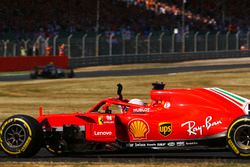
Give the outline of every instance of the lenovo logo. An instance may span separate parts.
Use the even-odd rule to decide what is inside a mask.
[[[111,136],[112,134],[112,132],[110,131],[94,131],[94,135],[97,136]]]

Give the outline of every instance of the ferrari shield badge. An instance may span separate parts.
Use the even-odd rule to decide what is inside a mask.
[[[172,130],[172,123],[168,122],[163,122],[159,123],[159,130],[160,134],[166,137],[167,136],[171,134]]]
[[[98,117],[98,123],[99,125],[103,125],[103,121],[104,123],[103,118],[104,117]]]

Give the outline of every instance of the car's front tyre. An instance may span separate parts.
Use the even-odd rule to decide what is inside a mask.
[[[234,153],[235,154],[240,157],[250,157],[250,117],[248,116],[244,116],[235,120],[230,126],[228,130],[227,139],[228,146],[229,146]]]
[[[69,70],[67,74],[67,77],[70,78],[76,77],[75,76],[75,74],[73,69],[72,68],[70,69]]]
[[[36,79],[38,76],[38,67],[35,67],[31,73],[30,74],[30,78],[32,79]]]
[[[17,115],[10,117],[4,121],[0,128],[0,145],[5,153],[12,157],[30,157],[34,155],[40,150],[42,143],[42,129],[38,122],[33,118],[29,116],[23,115]]]

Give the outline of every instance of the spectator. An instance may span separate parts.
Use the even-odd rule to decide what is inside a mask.
[[[182,11],[182,4],[183,0],[103,0],[99,0],[100,4],[100,18],[99,23],[101,32],[107,31],[111,28],[115,31],[119,31],[123,27],[129,26],[131,32],[142,32],[150,30],[168,29],[171,33],[173,29],[181,24],[181,15],[184,14],[186,19],[185,23],[189,26],[191,30],[199,31],[203,30],[207,31],[224,29],[231,24],[242,29],[245,27],[249,26],[249,17],[248,17],[250,10],[249,2],[245,0],[238,1],[234,0],[227,0],[227,3],[222,3],[225,1],[207,0],[189,0],[185,5],[185,11]],[[78,31],[85,32],[93,32],[96,25],[96,1],[68,0],[35,1],[31,0],[18,0],[12,1],[2,0],[0,3],[0,32],[2,36],[8,37],[9,33],[15,33],[16,38],[23,38],[24,33],[35,37],[41,35],[44,37],[51,37],[61,32],[74,33]]]
[[[23,56],[27,56],[27,50],[22,46],[21,45],[20,51],[20,55]]]
[[[65,44],[64,43],[60,45],[59,48],[59,56],[65,56],[64,49],[65,51]]]

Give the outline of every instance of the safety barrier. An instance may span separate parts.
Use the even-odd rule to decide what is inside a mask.
[[[68,57],[64,56],[45,57],[45,56],[24,57],[20,57],[0,57],[0,70],[1,72],[14,71],[21,71],[30,70],[36,66],[43,66],[47,64],[52,62],[57,66],[63,68],[68,68],[69,64],[69,60]]]
[[[43,55],[45,57],[58,57],[55,55],[67,55],[70,61],[70,65],[73,67],[120,64],[137,63],[168,62],[172,62],[188,60],[206,59],[230,57],[245,57],[250,56],[250,32],[242,32],[240,31],[236,33],[224,32],[209,32],[203,33],[199,32],[187,33],[183,34],[178,33],[156,32],[151,32],[148,34],[143,34],[130,32],[129,34],[117,34],[113,32],[110,32],[106,34],[85,34],[81,33],[67,34],[58,34],[49,38],[45,38],[40,36],[35,39],[26,39],[18,43],[14,40],[4,40],[0,41],[0,57],[5,58],[13,57],[18,58],[20,53],[23,53],[23,56],[31,57],[39,55]],[[8,69],[13,70],[9,66]],[[20,62],[27,64],[21,61]]]
[[[204,33],[198,32],[191,32],[183,34],[178,33],[156,32],[151,32],[147,34],[135,33],[131,32],[127,34],[117,34],[114,32],[107,32],[107,34],[86,34],[82,33],[66,34],[58,34],[49,38],[45,38],[41,36],[34,39],[29,39],[18,41],[9,39],[0,41],[0,55],[4,57],[17,56],[22,53],[29,56],[44,55],[68,55],[69,58],[111,56],[143,55],[157,54],[165,55],[167,54],[178,53],[195,52],[193,53],[216,51],[242,51],[250,49],[250,32],[242,32],[240,31],[236,33],[224,32],[208,32]]]
[[[107,65],[127,64],[146,63],[165,63],[176,62],[192,60],[216,59],[221,58],[230,58],[249,57],[250,55],[250,51],[212,51],[208,52],[198,52],[194,53],[194,52],[179,53],[159,54],[147,54],[133,55],[129,55],[105,56],[91,57],[75,58],[71,58],[70,61],[70,66],[75,68],[78,67],[88,66]]]

